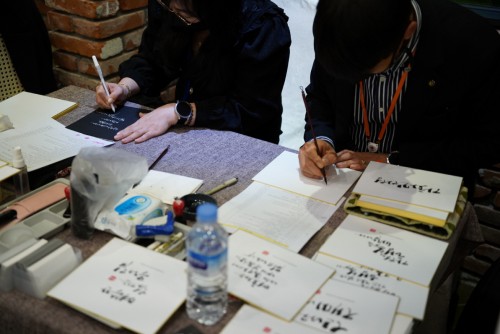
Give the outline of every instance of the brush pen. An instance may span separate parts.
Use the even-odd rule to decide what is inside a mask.
[[[158,157],[149,167],[149,170],[152,170],[161,159],[165,156],[169,149],[170,145],[167,145],[167,146]]]
[[[204,194],[209,195],[211,195],[223,189],[236,183],[237,183],[238,179],[237,177],[230,179],[219,185],[211,189],[204,193]]]
[[[110,97],[110,93],[108,89],[107,85],[104,79],[102,71],[100,66],[94,54],[92,57],[94,64],[94,65],[99,76],[103,87],[106,94],[108,98]],[[111,108],[113,112],[117,112],[116,111],[114,104],[111,104]]]
[[[316,148],[317,154],[320,155],[320,152],[316,137],[313,126],[309,108],[306,100],[306,96],[304,90],[302,86],[300,86],[301,93],[304,104],[306,111],[307,116],[309,125],[311,129],[312,134],[314,143]],[[325,184],[327,184],[327,180],[325,167],[324,166],[321,170]]]

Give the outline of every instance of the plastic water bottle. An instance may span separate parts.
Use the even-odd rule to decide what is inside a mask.
[[[217,206],[211,203],[198,205],[196,216],[196,222],[192,227],[187,236],[186,243],[188,267],[188,286],[186,306],[187,313],[190,318],[195,320],[204,325],[213,325],[225,314],[227,307],[227,233],[217,222]]]

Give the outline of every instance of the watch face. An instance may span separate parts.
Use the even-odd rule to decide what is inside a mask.
[[[178,101],[175,108],[180,117],[184,119],[188,119],[190,116],[192,112],[191,105],[186,101]]]

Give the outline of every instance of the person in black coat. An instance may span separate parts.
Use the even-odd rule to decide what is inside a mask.
[[[18,0],[14,1],[7,1],[2,4],[2,9],[0,12],[0,33],[4,41],[14,67],[24,90],[32,93],[43,94],[47,94],[57,89],[57,85],[53,72],[52,54],[51,45],[46,27],[40,13],[33,0]]]
[[[302,173],[308,177],[321,178],[321,168],[333,164],[340,168],[365,169],[370,160],[450,174],[464,177],[465,185],[471,188],[479,168],[488,167],[500,160],[500,34],[482,18],[463,7],[446,0],[379,0],[363,1],[341,0],[319,0],[313,26],[315,58],[307,91],[307,103],[311,112],[312,123],[320,148],[318,155],[312,141],[311,123],[306,125],[304,138],[306,142],[299,152]]]
[[[150,0],[148,10],[148,25],[143,35],[138,54],[120,65],[120,80],[118,84],[109,83],[110,95],[108,100],[101,85],[97,87],[96,100],[101,107],[110,108],[110,103],[122,104],[127,98],[139,94],[141,99],[135,101],[144,104],[151,105],[157,108],[117,134],[115,139],[127,143],[132,141],[141,142],[164,133],[175,124],[229,130],[278,144],[281,131],[281,117],[282,111],[281,94],[287,70],[291,40],[286,14],[270,0]],[[160,93],[172,82],[176,82],[173,102],[166,104],[159,100]]]

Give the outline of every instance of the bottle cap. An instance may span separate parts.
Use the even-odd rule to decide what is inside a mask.
[[[211,203],[205,203],[198,205],[196,211],[196,215],[197,221],[210,222],[216,222],[217,220],[217,207],[215,204]]]
[[[27,167],[26,166],[21,150],[22,149],[18,146],[13,149],[13,153],[12,166],[15,168],[21,169],[25,167]]]

